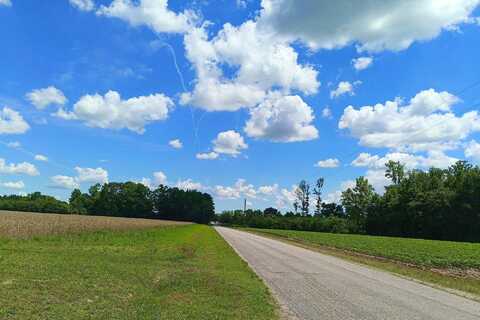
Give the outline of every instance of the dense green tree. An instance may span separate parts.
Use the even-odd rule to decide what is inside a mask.
[[[271,207],[266,208],[263,212],[263,215],[266,216],[279,216],[281,215],[280,211],[275,208]]]
[[[348,188],[346,191],[342,192],[342,203],[345,209],[347,217],[354,222],[358,229],[357,231],[361,233],[365,232],[365,224],[368,213],[375,204],[375,202],[378,197],[375,192],[373,187],[369,184],[368,180],[363,177],[356,178],[356,183],[354,188]]]

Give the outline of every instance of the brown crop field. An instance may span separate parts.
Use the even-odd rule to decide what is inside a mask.
[[[52,235],[78,233],[89,231],[108,230],[122,230],[143,229],[162,226],[181,225],[190,223],[173,221],[145,219],[98,216],[90,216],[63,214],[29,213],[24,212],[0,211],[0,237],[19,238],[28,238],[40,235]]]

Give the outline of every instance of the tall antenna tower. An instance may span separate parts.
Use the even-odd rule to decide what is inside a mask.
[[[245,215],[247,204],[247,200],[245,197],[244,200],[243,212]]]

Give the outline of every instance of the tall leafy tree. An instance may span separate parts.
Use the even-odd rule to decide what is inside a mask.
[[[375,192],[373,187],[369,184],[368,180],[363,177],[356,178],[356,183],[354,188],[348,188],[346,191],[342,192],[342,203],[345,208],[347,216],[350,219],[354,222],[358,229],[358,232],[365,232],[365,222],[370,209],[375,203],[377,196]]]

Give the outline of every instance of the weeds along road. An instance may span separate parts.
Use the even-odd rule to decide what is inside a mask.
[[[364,320],[383,319],[396,320],[430,319],[441,320],[480,320],[480,303],[389,274],[323,254],[245,232],[222,227],[215,228],[225,239],[267,284],[283,307],[287,309],[290,317],[299,319]]]

